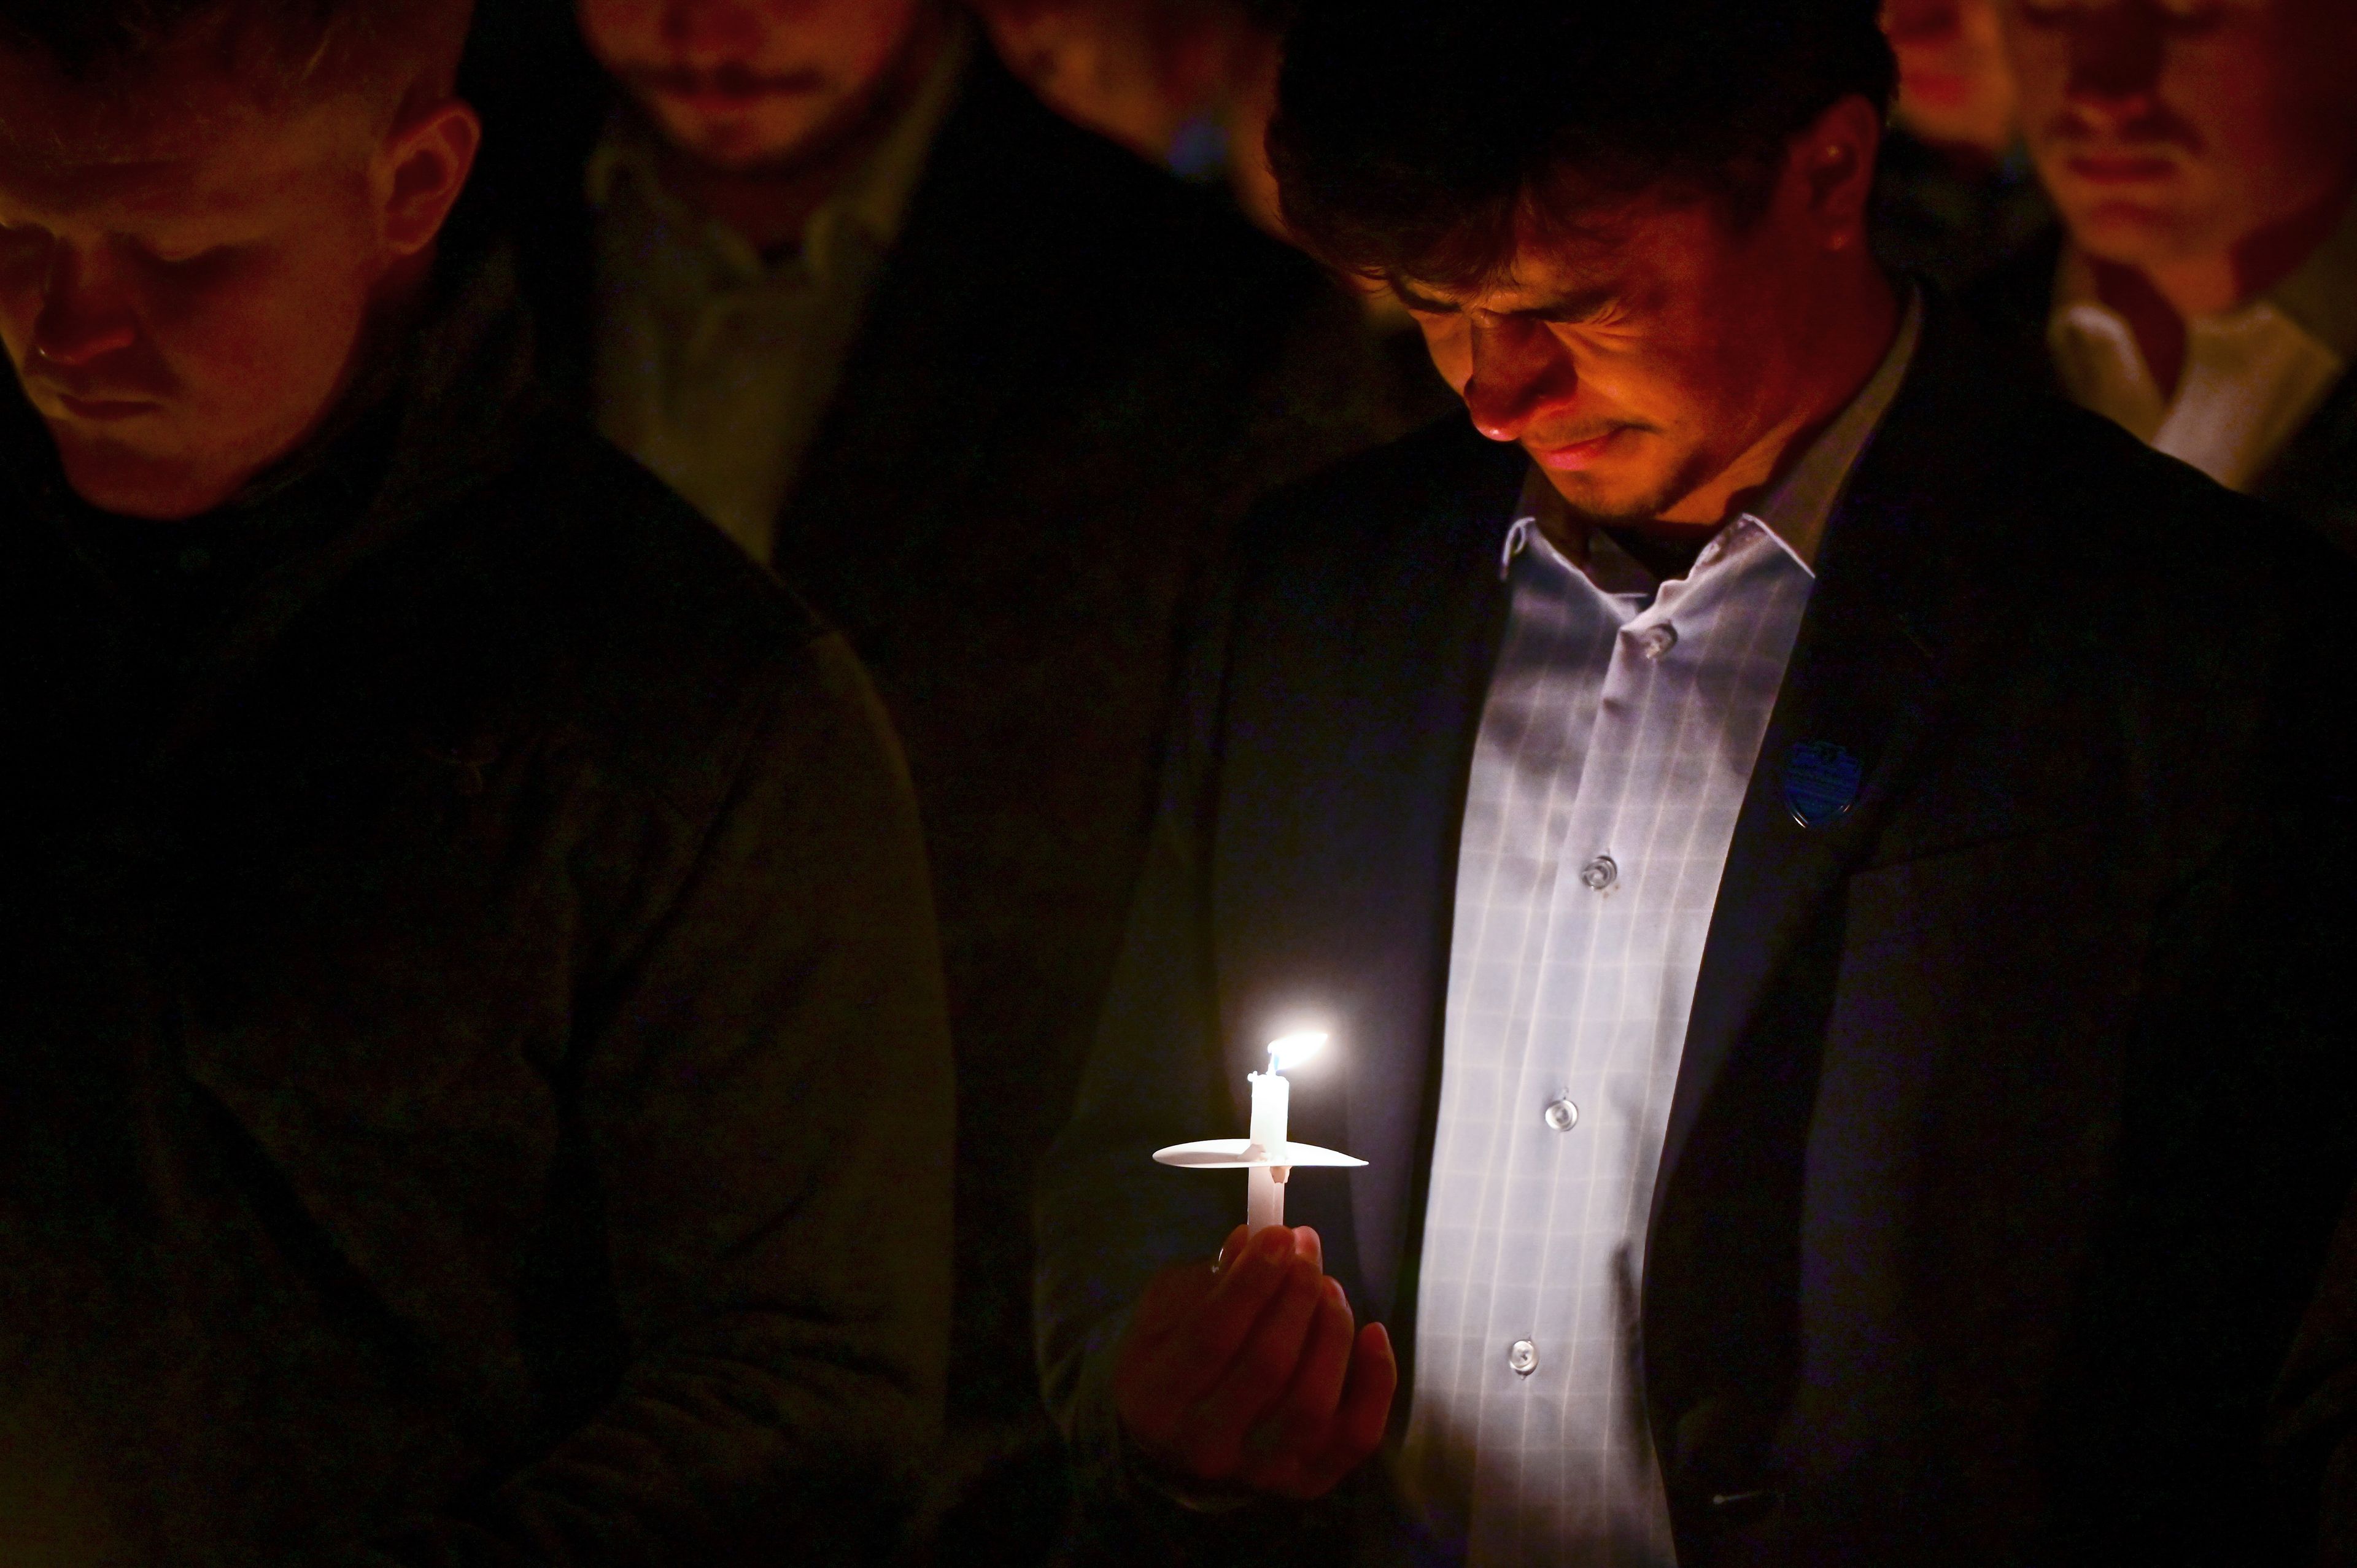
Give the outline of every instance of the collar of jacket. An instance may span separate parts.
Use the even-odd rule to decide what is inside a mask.
[[[1947,311],[1928,316],[1917,360],[1829,520],[1818,580],[1745,798],[1713,917],[1655,1189],[1656,1215],[1718,1074],[1821,908],[1872,845],[1936,709],[1953,544],[1974,522],[1953,511],[1954,500],[1986,483],[1972,471],[1989,449],[1977,436],[1992,406],[2011,406],[1978,372]],[[1786,802],[1785,769],[1795,746],[1812,743],[1836,745],[1860,760],[1865,774],[1856,805],[1830,826],[1803,827]]]

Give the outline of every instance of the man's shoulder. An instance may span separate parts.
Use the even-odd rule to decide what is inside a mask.
[[[1243,553],[1300,567],[1356,562],[1377,567],[1395,557],[1430,559],[1469,538],[1494,536],[1501,544],[1531,464],[1519,447],[1482,437],[1460,411],[1454,411],[1415,431],[1275,490],[1261,503],[1243,532]]]
[[[2301,518],[2344,553],[2357,559],[2357,371],[2344,372],[2341,381],[2262,478],[2255,493]]]
[[[911,236],[929,210],[955,218],[966,244],[996,251],[1043,295],[1080,295],[1074,303],[1117,300],[1130,312],[1149,318],[1176,313],[1216,323],[1241,306],[1250,320],[1308,304],[1334,292],[1330,281],[1311,260],[1253,226],[1227,204],[1049,110],[992,59],[977,59],[959,106],[947,123],[910,218]]]
[[[2050,223],[1962,289],[1953,301],[1957,311],[1991,358],[2012,380],[2026,387],[2051,388],[2057,385],[2048,349],[2048,327],[2065,235],[2059,221]]]
[[[542,565],[569,575],[578,593],[547,597],[549,610],[585,623],[594,622],[599,606],[628,603],[659,630],[662,644],[681,653],[722,657],[728,642],[743,639],[763,647],[800,645],[823,634],[824,628],[813,612],[655,476],[600,435],[569,419],[549,419],[534,432],[514,468],[500,481],[518,512],[519,542],[549,552]]]
[[[1986,455],[1995,482],[2018,493],[2023,504],[2008,510],[2016,531],[2005,548],[2025,552],[2025,560],[2075,561],[2091,591],[2101,584],[2174,583],[2201,593],[2234,592],[2230,584],[2293,589],[2304,581],[2341,582],[2352,565],[2296,518],[2272,504],[2226,489],[2198,470],[2146,445],[2112,421],[2048,391],[2023,394],[2012,413],[2009,434]]]
[[[551,417],[522,441],[513,465],[449,509],[430,551],[447,557],[437,580],[461,601],[458,621],[478,630],[495,681],[530,708],[532,721],[559,727],[599,754],[662,774],[708,772],[698,753],[721,759],[784,714],[840,707],[846,698],[841,641],[804,604],[646,470],[584,426]]]
[[[1846,509],[1883,538],[1827,541],[1827,575],[1864,564],[1903,605],[1921,607],[1942,643],[1989,673],[2048,660],[2017,672],[2034,683],[2061,678],[2060,660],[2076,672],[2070,679],[2122,692],[2233,682],[2252,695],[2303,661],[2357,667],[2357,646],[2338,652],[2327,623],[2349,619],[2332,607],[2357,600],[2357,572],[2311,528],[2276,508],[2232,491],[2054,392],[2009,380],[1969,335],[1943,330],[1915,368],[1855,477]]]

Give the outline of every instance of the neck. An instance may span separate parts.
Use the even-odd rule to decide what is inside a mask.
[[[658,137],[663,179],[668,188],[709,216],[729,226],[765,256],[799,250],[810,220],[888,135],[917,94],[948,36],[948,20],[938,7],[925,7],[896,59],[836,124],[821,129],[807,145],[756,167],[730,168],[711,165]]]
[[[1928,124],[1920,114],[1912,113],[1903,98],[1896,116],[1900,127],[1958,177],[1976,180],[1987,177],[1998,166],[2014,144],[2015,133],[2010,103],[2004,106],[2004,112],[1955,119],[1945,124]]]
[[[2136,265],[2089,259],[2098,298],[2128,323],[2149,371],[2164,396],[2173,395],[2185,366],[2190,322],[2227,312],[2265,295],[2296,272],[2338,227],[2352,199],[2351,183],[2344,178],[2314,201],[2277,220],[2261,225],[2222,251]]]
[[[1837,287],[1825,292],[1795,340],[1806,345],[1787,411],[1726,471],[1672,507],[1659,521],[1663,532],[1717,530],[1775,481],[1857,395],[1882,363],[1896,335],[1900,317],[1899,300],[1886,274],[1862,252],[1856,270],[1844,269]]]

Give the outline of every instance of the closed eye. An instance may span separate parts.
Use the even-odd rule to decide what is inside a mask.
[[[144,245],[138,247],[146,261],[156,266],[175,270],[194,268],[225,255],[229,248],[221,245],[208,245],[186,248]]]
[[[1608,324],[1620,314],[1620,303],[1617,296],[1600,292],[1579,295],[1532,313],[1538,319],[1555,325],[1596,326]]]

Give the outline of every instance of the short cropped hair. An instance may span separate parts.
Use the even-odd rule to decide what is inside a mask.
[[[193,46],[268,101],[291,102],[360,88],[450,91],[473,10],[473,0],[0,0],[0,47],[47,56],[71,81],[92,84],[121,83]]]
[[[1896,62],[1878,23],[1878,0],[1310,0],[1289,38],[1269,146],[1286,223],[1307,245],[1348,272],[1469,288],[1495,278],[1512,257],[1520,222],[1567,231],[1598,205],[1655,191],[1674,199],[1718,198],[1738,227],[1755,222],[1771,197],[1789,140],[1842,98],[1858,94],[1887,113],[1896,82]]]

